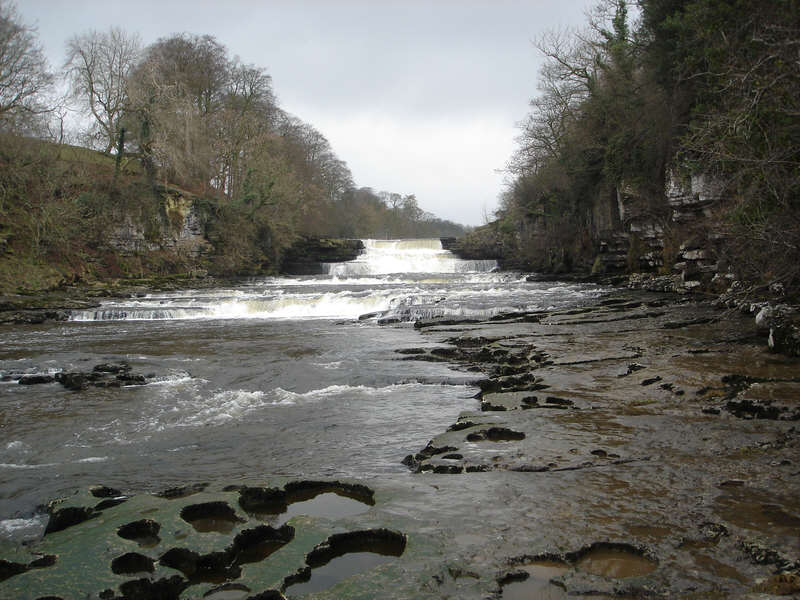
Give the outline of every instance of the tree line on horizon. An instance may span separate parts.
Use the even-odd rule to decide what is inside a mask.
[[[423,211],[414,195],[382,192],[356,185],[347,164],[337,156],[324,134],[279,106],[267,70],[231,57],[227,48],[211,35],[173,34],[144,47],[138,35],[116,27],[103,31],[92,30],[69,37],[61,72],[50,72],[33,28],[23,24],[12,2],[0,0],[0,257],[43,262],[107,253],[107,235],[121,219],[158,219],[158,196],[173,188],[201,199],[215,251],[211,268],[224,275],[278,269],[283,251],[300,236],[349,237],[430,237],[463,235],[466,228]],[[68,115],[76,112],[82,117],[78,129],[67,127]],[[69,92],[58,99],[53,92],[60,81]],[[79,149],[94,149],[98,158]]]
[[[588,14],[585,27],[548,32],[534,41],[545,60],[539,74],[538,93],[530,102],[530,111],[521,124],[517,151],[508,165],[509,179],[495,223],[478,231],[471,242],[494,244],[528,268],[546,270],[590,268],[598,254],[604,224],[597,213],[612,212],[623,197],[628,204],[626,218],[642,219],[663,230],[663,273],[670,272],[683,242],[709,247],[719,261],[719,268],[754,286],[778,282],[795,291],[800,290],[800,16],[798,0],[637,0],[599,0]],[[673,223],[664,190],[670,178],[686,179],[705,174],[721,187],[723,198],[710,216],[695,223]],[[638,270],[639,239],[630,235],[629,270]]]

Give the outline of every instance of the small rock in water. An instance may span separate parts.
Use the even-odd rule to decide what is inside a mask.
[[[99,498],[107,498],[121,496],[121,492],[117,489],[101,485],[100,485],[90,487],[90,492],[94,497]]]
[[[131,370],[131,366],[126,363],[102,363],[104,364],[99,364],[94,367],[93,371],[97,373],[106,373],[117,374],[129,372]]]
[[[79,391],[87,388],[89,384],[85,373],[75,372],[63,373],[63,372],[56,375],[56,380],[69,390]]]
[[[30,375],[25,375],[21,377],[17,382],[21,385],[29,385],[44,384],[51,383],[55,381],[55,377],[51,375],[47,374],[34,374]]]

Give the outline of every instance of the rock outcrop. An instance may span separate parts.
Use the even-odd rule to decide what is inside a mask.
[[[212,247],[205,235],[205,220],[197,206],[195,199],[190,194],[174,190],[166,189],[161,191],[161,204],[159,213],[156,218],[150,219],[138,218],[131,214],[126,214],[121,222],[110,235],[109,244],[123,255],[162,250],[192,259],[198,259],[211,251]]]
[[[291,246],[284,254],[281,271],[286,274],[295,275],[317,275],[326,273],[324,263],[335,263],[353,260],[364,250],[363,242],[358,239],[341,239],[302,237]]]

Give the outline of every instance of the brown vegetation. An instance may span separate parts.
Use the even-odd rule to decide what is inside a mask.
[[[63,120],[44,94],[54,76],[48,72],[33,30],[21,23],[12,5],[0,2],[0,243],[0,290],[39,289],[88,279],[205,270],[222,276],[277,272],[284,252],[300,236],[357,237],[412,237],[461,235],[464,228],[421,211],[414,196],[357,188],[346,163],[337,157],[327,139],[318,130],[278,107],[269,74],[262,68],[230,57],[227,49],[211,36],[183,34],[162,38],[142,50],[137,36],[114,27],[107,32],[89,31],[69,39],[64,70],[74,104],[92,123],[77,137],[92,149],[63,145]],[[209,243],[189,252],[168,241],[188,225],[187,217]],[[186,210],[170,210],[171,198],[179,197]]]
[[[796,91],[800,85],[800,71],[796,68],[800,43],[800,9],[794,0],[782,0],[766,4],[747,0],[638,0],[640,20],[631,25],[626,0],[601,0],[584,30],[548,34],[536,42],[546,61],[540,73],[540,94],[531,101],[531,111],[522,124],[518,151],[508,166],[514,178],[503,199],[497,230],[505,232],[505,244],[533,268],[553,271],[564,267],[590,269],[605,247],[627,239],[628,270],[670,270],[682,243],[713,250],[720,269],[754,286],[780,282],[789,290],[800,290],[800,188],[800,107]],[[671,175],[686,178],[700,174],[716,181],[720,196],[712,215],[700,215],[693,223],[676,222],[664,190]],[[646,247],[637,233],[643,225],[661,231],[657,247]]]

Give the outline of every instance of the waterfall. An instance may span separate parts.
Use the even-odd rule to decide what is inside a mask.
[[[485,310],[474,307],[483,303],[488,294],[497,295],[493,285],[503,279],[502,275],[488,275],[496,266],[495,260],[462,260],[443,248],[440,239],[411,239],[407,240],[364,240],[365,251],[354,261],[327,264],[327,277],[308,279],[265,278],[233,290],[219,290],[215,293],[192,291],[124,299],[108,299],[98,308],[72,312],[72,321],[196,320],[207,319],[354,319],[366,314],[389,313],[403,320],[439,316],[443,314],[472,315]],[[449,298],[449,306],[443,303],[445,296]],[[472,289],[481,290],[476,296]]]
[[[363,240],[365,250],[361,256],[355,260],[341,263],[333,263],[326,265],[328,274],[334,277],[360,277],[372,275],[383,275],[405,273],[484,273],[493,270],[497,265],[495,260],[464,260],[458,258],[448,250],[444,250],[439,239],[374,240]]]

